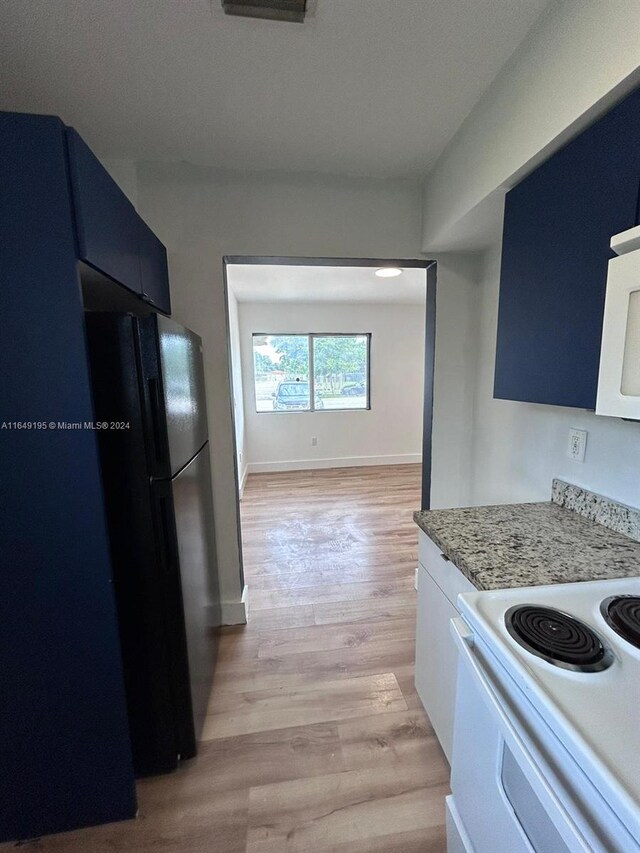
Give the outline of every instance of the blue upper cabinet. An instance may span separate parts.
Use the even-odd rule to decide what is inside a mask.
[[[545,162],[506,195],[494,391],[495,398],[591,409],[595,407],[607,268],[607,263],[612,255],[608,245],[612,236],[637,224],[640,178],[640,93],[639,89]]]
[[[67,134],[79,258],[125,287],[164,313],[170,314],[170,300],[166,249],[138,214],[128,199],[76,131],[69,127]]]
[[[171,312],[167,257],[165,247],[143,220],[139,220],[139,257],[142,295],[143,299],[153,305],[168,316]]]
[[[69,154],[79,258],[136,294],[141,294],[142,290],[139,259],[139,217],[133,206],[93,153],[74,129],[67,129]]]

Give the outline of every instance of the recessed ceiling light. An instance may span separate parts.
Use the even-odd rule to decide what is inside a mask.
[[[394,277],[398,276],[402,274],[403,270],[399,268],[390,267],[386,267],[375,270],[375,274],[376,276],[385,278],[390,277]]]

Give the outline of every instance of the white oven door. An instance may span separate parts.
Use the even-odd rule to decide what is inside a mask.
[[[459,652],[451,786],[452,802],[448,804],[449,850],[477,853],[624,853],[638,848],[625,846],[630,836],[619,843],[590,818],[592,807],[608,825],[607,807],[582,772],[540,718],[536,729],[501,687],[463,619],[452,619],[451,627]]]

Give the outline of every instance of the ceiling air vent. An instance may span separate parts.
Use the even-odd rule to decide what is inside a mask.
[[[307,0],[222,0],[222,4],[225,14],[281,21],[286,21],[303,23],[307,7]]]

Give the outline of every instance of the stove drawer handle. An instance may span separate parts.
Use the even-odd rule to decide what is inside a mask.
[[[521,761],[517,761],[532,785],[552,806],[561,819],[561,825],[556,827],[563,836],[574,845],[570,849],[587,853],[593,853],[594,848],[585,838],[567,809],[545,777],[539,766],[546,766],[539,752],[525,732],[514,724],[496,691],[490,682],[482,665],[473,651],[474,637],[463,618],[454,618],[449,625],[461,657],[461,661],[467,664],[482,692],[484,698],[498,719],[504,740],[508,741],[514,752],[522,756],[531,773],[526,773]],[[566,838],[567,829],[571,833],[570,838]],[[454,763],[455,761],[455,740],[454,742]]]

